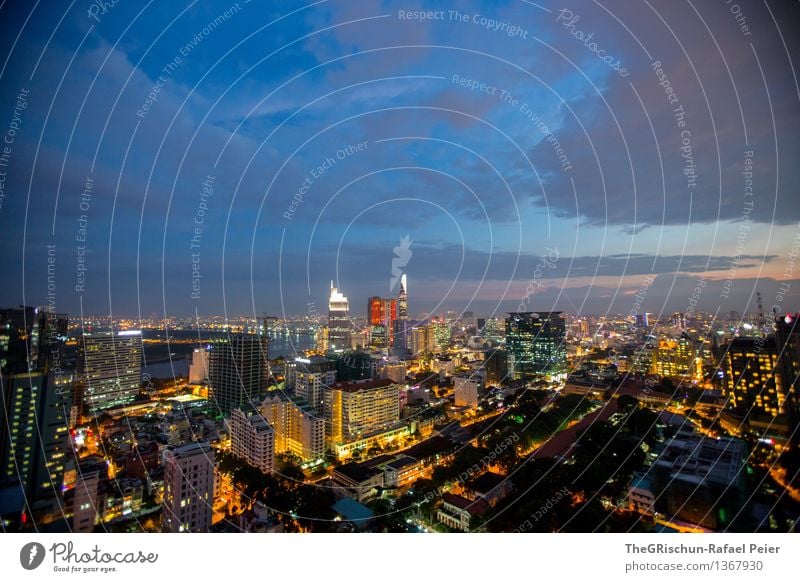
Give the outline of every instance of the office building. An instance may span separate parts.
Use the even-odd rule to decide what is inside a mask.
[[[28,502],[50,499],[57,504],[60,498],[65,469],[73,460],[68,436],[71,395],[71,385],[69,376],[63,376],[64,380],[59,384],[55,375],[48,375],[41,372],[24,373],[3,377],[2,395],[3,399],[0,415],[0,484],[13,484],[22,487]]]
[[[286,364],[286,391],[308,402],[320,416],[324,414],[324,387],[335,383],[337,379],[336,361],[320,356],[313,356],[309,358],[298,358]]]
[[[64,345],[68,320],[64,317],[34,307],[0,311],[0,353],[3,361],[0,390],[0,485],[20,490],[26,502],[28,512],[40,522],[46,522],[63,514],[62,491],[65,469],[74,462],[68,432],[72,410],[72,373],[63,369]]]
[[[337,288],[333,286],[333,280],[331,283],[329,302],[328,329],[328,350],[337,351],[349,350],[352,346],[352,326],[349,314],[349,302],[346,296],[341,293]]]
[[[443,318],[439,318],[431,320],[431,325],[433,326],[434,342],[436,351],[444,351],[449,347],[451,338],[451,328],[448,322]]]
[[[436,349],[435,336],[434,332],[435,328],[432,324],[425,324],[412,327],[411,332],[411,350],[414,355],[435,353]]]
[[[410,335],[411,325],[408,314],[408,292],[407,277],[404,272],[400,278],[397,302],[397,319],[394,323],[393,340],[392,345],[393,349],[392,353],[404,358],[408,355],[410,347]]]
[[[266,390],[269,372],[268,361],[268,346],[269,340],[266,335],[240,333],[231,335],[224,341],[213,345],[209,355],[209,399],[213,409],[223,416],[229,416],[232,409],[237,408],[252,410],[252,402],[263,398]]]
[[[262,415],[274,429],[274,453],[287,453],[295,455],[304,462],[312,462],[323,458],[325,453],[325,422],[323,417],[318,415],[307,401],[297,397],[288,397],[282,394],[276,394],[267,397],[263,402],[260,409]]]
[[[332,443],[342,443],[358,439],[367,434],[387,429],[398,423],[400,416],[399,398],[400,386],[387,378],[377,380],[362,380],[353,382],[333,384],[325,389],[325,412],[327,424],[328,436]]]
[[[479,401],[479,394],[481,387],[481,383],[480,378],[473,376],[457,376],[453,378],[454,384],[454,404],[458,407],[465,407],[471,409],[477,408]]]
[[[509,358],[509,367],[514,379],[524,379],[536,377],[559,379],[565,376],[566,366],[565,323],[560,312],[511,312],[506,319],[506,348]]]
[[[777,416],[783,412],[785,396],[782,377],[778,368],[778,358],[774,338],[745,338],[739,337],[732,340],[726,348],[723,363],[725,393],[730,407],[745,415],[760,415]]]
[[[164,500],[162,504],[162,530],[169,533],[192,532],[207,532],[211,526],[214,484],[214,451],[210,444],[204,443],[192,443],[173,449],[169,449],[164,452]]]
[[[657,347],[652,353],[651,373],[664,378],[669,378],[679,381],[691,381],[695,376],[698,370],[695,363],[696,353],[694,341],[684,332],[677,339],[665,338],[659,339]],[[702,366],[699,371],[702,373]]]
[[[776,350],[778,354],[779,371],[782,381],[782,389],[784,393],[784,403],[790,435],[789,445],[796,451],[800,449],[800,312],[775,318],[775,332]]]
[[[389,347],[393,344],[394,330],[394,325],[397,318],[397,300],[392,298],[387,299],[376,296],[368,298],[367,323],[370,334],[370,346],[378,348],[384,348]]]
[[[486,320],[483,330],[483,334],[486,340],[492,342],[496,342],[503,338],[505,327],[504,323],[496,318],[491,318]]]
[[[273,429],[267,421],[260,413],[248,414],[239,409],[232,409],[230,423],[231,441],[231,453],[248,464],[258,469],[263,473],[268,474],[274,470],[274,448],[275,434]]]
[[[94,416],[107,409],[130,404],[138,393],[141,385],[142,337],[140,330],[127,330],[123,331],[110,331],[84,332],[78,339],[77,375],[75,396],[84,416]]]

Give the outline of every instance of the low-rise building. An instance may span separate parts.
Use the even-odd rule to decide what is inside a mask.
[[[466,484],[464,496],[473,501],[480,499],[485,500],[490,506],[494,506],[513,491],[513,486],[511,480],[507,477],[491,472],[486,472]]]
[[[473,501],[464,497],[450,493],[444,493],[442,497],[442,504],[437,510],[437,519],[449,528],[468,533],[470,530],[470,523],[473,517],[483,515],[489,508],[489,504],[482,499]]]
[[[361,503],[371,500],[377,495],[379,489],[384,486],[384,473],[379,469],[366,467],[357,463],[349,463],[334,469],[331,476],[334,494],[340,497],[350,497]]]

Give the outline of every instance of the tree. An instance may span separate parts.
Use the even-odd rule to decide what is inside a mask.
[[[635,397],[625,394],[620,396],[619,395],[617,402],[620,410],[627,412],[631,411],[639,406],[639,401]]]

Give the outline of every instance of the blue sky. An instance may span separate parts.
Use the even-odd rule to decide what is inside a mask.
[[[60,311],[118,315],[304,313],[309,300],[322,307],[331,278],[349,296],[355,315],[366,310],[366,296],[389,293],[393,249],[406,234],[413,240],[407,271],[412,314],[446,308],[485,314],[515,308],[535,278],[534,308],[600,313],[631,310],[631,296],[652,276],[645,309],[656,312],[683,309],[699,276],[711,281],[700,304],[704,309],[745,310],[757,288],[770,308],[781,284],[798,278],[789,265],[800,218],[797,166],[800,104],[796,80],[798,7],[739,2],[748,26],[745,32],[724,3],[539,2],[252,2],[119,2],[101,12],[93,2],[6,2],[1,9],[3,57],[0,131],[5,131],[19,112],[0,212],[0,251],[5,267],[0,304],[44,304],[47,300],[47,244],[55,244],[55,302]],[[87,219],[85,289],[76,293],[79,244],[75,236],[82,213]],[[671,104],[653,63],[658,62],[678,100]],[[554,265],[536,269],[547,248],[559,251]],[[87,178],[94,184],[88,210],[79,207]],[[625,65],[625,77],[598,57],[596,50]],[[745,163],[752,163],[753,196],[745,196]],[[689,158],[695,166],[697,181],[691,188],[684,173]],[[422,21],[404,15],[418,11],[440,11]],[[788,299],[796,307],[800,284],[793,284]],[[730,296],[720,295],[724,280],[733,277]],[[214,194],[202,192],[210,175]],[[686,111],[680,127],[674,107]],[[24,110],[16,97],[27,89]]]

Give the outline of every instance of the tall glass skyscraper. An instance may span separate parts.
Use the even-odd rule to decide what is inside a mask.
[[[539,377],[557,377],[566,373],[565,321],[561,316],[561,312],[511,312],[506,319],[506,345],[509,368],[514,379],[523,379]]]
[[[409,342],[410,329],[411,327],[408,317],[407,275],[403,273],[400,280],[397,302],[397,319],[394,325],[393,343],[394,353],[402,357],[408,356],[410,347]]]

